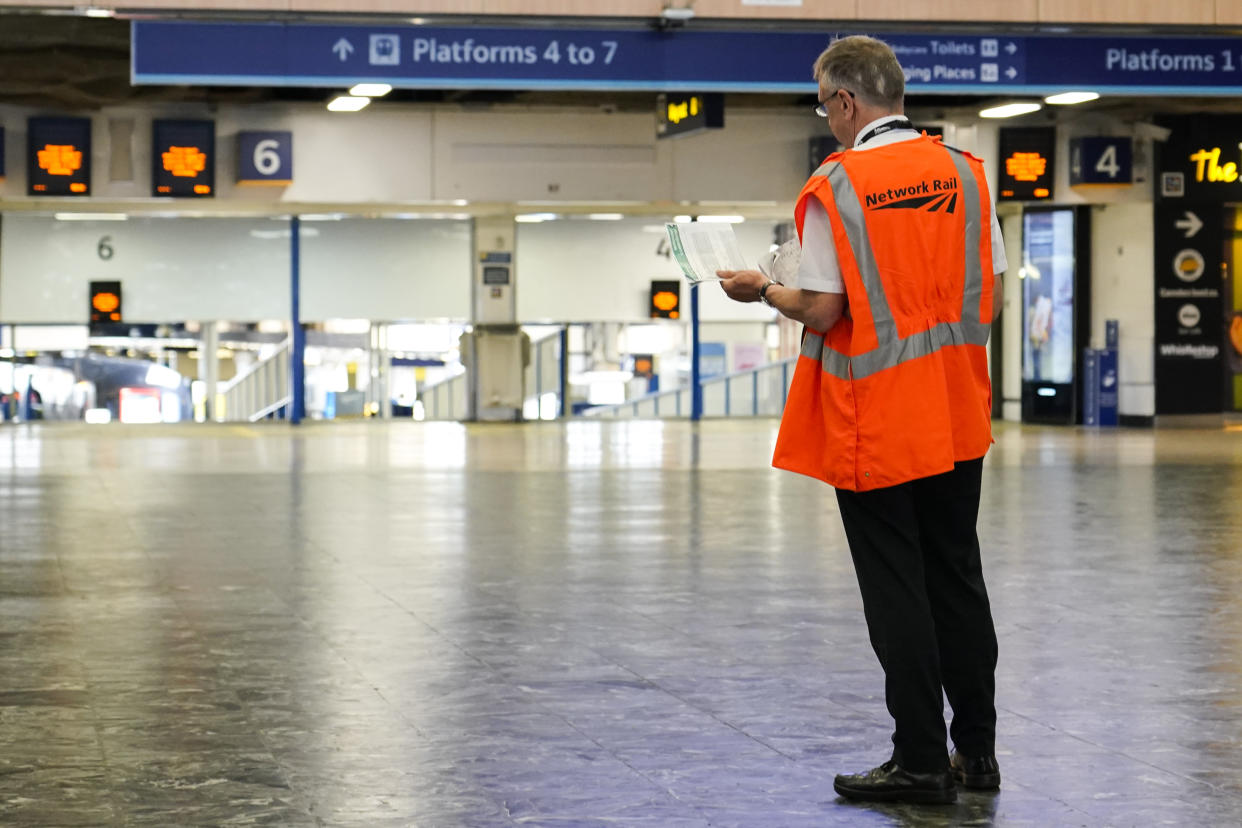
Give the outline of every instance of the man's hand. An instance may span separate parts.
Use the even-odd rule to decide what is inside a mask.
[[[720,270],[715,274],[723,280],[721,284],[724,291],[729,298],[735,301],[747,303],[759,301],[759,291],[770,279],[757,270],[748,270],[732,271]]]

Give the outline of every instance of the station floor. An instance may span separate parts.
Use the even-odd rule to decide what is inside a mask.
[[[963,794],[955,806],[858,806],[836,799],[832,775],[866,769],[889,757],[889,722],[834,499],[826,486],[769,468],[773,420],[494,425],[360,423],[304,426],[0,426],[0,825],[551,826],[1213,826],[1242,824],[1242,430],[1092,432],[1002,425],[985,470],[981,539],[1001,645],[998,691],[1002,791]]]

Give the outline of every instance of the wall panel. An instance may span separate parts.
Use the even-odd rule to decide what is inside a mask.
[[[1212,25],[1217,22],[1215,0],[1181,0],[1175,3],[1164,0],[1097,0],[1087,3],[1077,0],[1039,0],[1038,20],[1042,22],[1087,23],[1167,24],[1188,25]]]
[[[806,0],[799,6],[746,6],[739,0],[699,0],[693,5],[698,19],[765,19],[818,20],[835,24],[852,21],[907,20],[916,23],[931,21],[999,21],[1019,23],[1112,23],[1130,25],[1234,25],[1242,23],[1242,10],[1236,0],[1186,0],[1180,3],[1168,3],[1163,0],[1099,0],[1089,3],[1078,0],[944,0],[935,4],[920,0]],[[409,0],[232,0],[127,0],[123,2],[94,2],[94,7],[133,10],[219,11],[223,10],[310,13],[389,14],[416,14],[658,18],[665,0]],[[0,7],[66,9],[80,8],[82,4],[57,0],[0,0]],[[687,0],[672,0],[682,6]]]
[[[612,222],[569,220],[519,225],[517,236],[517,299],[519,320],[525,322],[578,320],[632,322],[647,321],[651,280],[682,279],[677,263],[662,252],[663,222],[656,217]],[[700,310],[705,321],[764,321],[772,318],[772,311],[759,303],[739,304],[728,300],[716,283],[700,287]],[[748,222],[734,227],[744,256],[753,264],[767,251],[773,237],[772,222]],[[688,315],[690,287],[682,285],[682,305]]]

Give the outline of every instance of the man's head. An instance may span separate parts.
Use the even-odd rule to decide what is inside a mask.
[[[860,128],[875,119],[890,114],[899,114],[903,111],[904,73],[896,57],[888,45],[876,39],[861,35],[842,38],[833,42],[815,61],[813,73],[819,87],[819,100],[828,114],[830,130],[847,148],[852,146]]]

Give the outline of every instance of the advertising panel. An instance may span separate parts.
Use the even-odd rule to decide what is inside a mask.
[[[1069,209],[1050,211],[1029,211],[1023,215],[1023,260],[1020,275],[1022,282],[1024,335],[1023,378],[1028,382],[1066,384],[1074,382],[1074,297],[1075,251],[1074,213]]]

